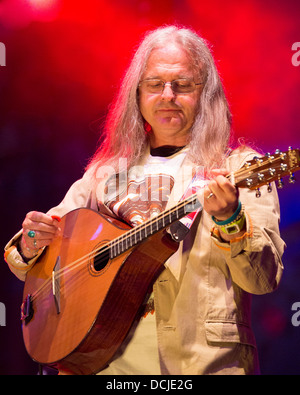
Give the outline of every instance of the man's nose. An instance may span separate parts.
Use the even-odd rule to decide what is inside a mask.
[[[166,82],[168,83],[165,83],[163,90],[161,94],[161,96],[162,100],[166,100],[169,101],[174,100],[175,96],[174,92],[173,92],[171,83],[170,82]]]

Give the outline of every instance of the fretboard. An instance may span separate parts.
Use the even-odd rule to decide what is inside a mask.
[[[256,189],[256,196],[260,197],[259,187],[263,185],[268,185],[268,192],[271,191],[271,182],[277,180],[281,181],[282,176],[290,175],[289,182],[294,183],[294,178],[293,171],[300,170],[300,154],[299,149],[290,149],[285,152],[277,151],[272,155],[268,154],[263,157],[255,157],[251,160],[247,161],[238,171],[228,174],[226,177],[232,184],[239,188],[247,188],[252,190]],[[166,228],[189,213],[195,211],[201,206],[195,193],[188,198],[180,202],[172,208],[161,213],[154,218],[138,226],[127,232],[120,237],[115,239],[108,244],[110,258],[114,258],[134,246],[142,242],[152,235]]]
[[[197,198],[197,194],[195,194],[180,202],[175,206],[159,214],[152,219],[146,221],[142,224],[135,227],[121,236],[115,239],[109,243],[110,255],[111,259],[116,257],[131,248],[139,244],[152,235],[166,228],[189,213],[196,210],[201,206]]]

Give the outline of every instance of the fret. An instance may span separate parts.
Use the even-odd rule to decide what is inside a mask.
[[[162,217],[161,219],[160,217],[157,221],[158,226],[158,230],[159,230],[163,229],[164,225]]]
[[[139,231],[140,240],[138,241],[142,241],[145,237],[143,235],[143,229],[142,227]]]
[[[110,253],[109,254],[111,259],[115,257],[117,255],[114,254],[113,245],[115,243],[110,243],[110,249],[109,247]]]
[[[299,161],[300,151],[290,149],[285,153],[276,153],[273,157],[266,155],[265,159],[255,158],[245,163],[244,166],[234,173],[226,175],[226,178],[239,188],[258,189],[259,186],[266,185],[272,181],[276,180],[280,180],[280,176],[290,175],[290,182],[293,182],[293,176],[292,171],[300,170]],[[200,204],[195,193],[188,198],[180,202],[174,207],[159,214],[155,218],[151,219],[127,232],[121,237],[109,243],[110,259],[115,257],[143,241],[149,236],[166,228],[173,223],[188,214],[198,209]]]
[[[126,251],[126,249],[124,237],[122,237],[122,240],[120,244],[120,253],[124,253],[122,252]]]
[[[137,226],[123,235],[116,239],[110,243],[110,259],[114,258],[129,249],[143,241],[149,236],[164,229],[171,224],[184,216],[191,211],[188,207],[192,207],[195,211],[198,207],[194,204],[197,200],[197,196],[196,194],[181,202],[176,206],[166,211],[161,213],[151,220],[149,220],[142,224]]]
[[[155,221],[156,227],[156,232],[159,231],[158,223],[159,222]]]
[[[123,238],[122,243],[122,248],[121,249],[122,253],[127,250],[126,245],[126,240],[127,239]]]
[[[150,221],[150,224],[145,227],[145,233],[146,237],[150,235],[152,235],[153,231],[152,233],[152,224]]]

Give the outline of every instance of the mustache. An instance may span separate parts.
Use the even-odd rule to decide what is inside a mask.
[[[181,108],[179,106],[175,105],[159,104],[155,109],[156,111],[163,110],[181,110]]]

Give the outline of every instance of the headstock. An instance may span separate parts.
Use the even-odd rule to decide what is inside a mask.
[[[299,149],[293,149],[290,147],[287,152],[282,152],[277,149],[273,155],[267,154],[263,157],[255,157],[250,161],[246,162],[242,168],[233,174],[235,185],[240,188],[247,188],[252,190],[256,190],[256,196],[259,197],[261,193],[260,193],[259,188],[264,185],[268,185],[268,191],[271,192],[271,182],[277,181],[279,189],[283,187],[282,177],[289,176],[289,183],[294,183],[295,181],[294,172],[300,169],[300,154]]]

